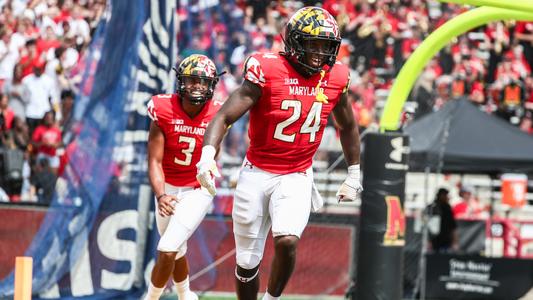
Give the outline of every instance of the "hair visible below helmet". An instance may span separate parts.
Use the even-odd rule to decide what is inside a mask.
[[[288,22],[285,29],[285,55],[293,65],[295,65],[299,71],[305,73],[302,75],[310,76],[320,72],[324,66],[317,68],[306,63],[306,56],[314,53],[307,50],[304,45],[304,41],[320,40],[329,42],[331,48],[325,53],[315,53],[323,56],[324,64],[332,67],[335,63],[341,41],[339,30],[336,21],[330,13],[323,9],[318,7],[304,7],[297,11]]]
[[[216,67],[214,63],[207,56],[198,54],[193,54],[182,60],[177,69],[177,92],[181,98],[185,98],[192,103],[198,105],[202,104],[209,100],[213,97],[214,90],[219,78],[218,77]],[[185,79],[188,77],[195,77],[207,81],[208,86],[207,90],[200,95],[193,95],[195,91],[186,89]]]

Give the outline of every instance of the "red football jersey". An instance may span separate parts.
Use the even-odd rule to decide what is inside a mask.
[[[303,171],[312,166],[312,159],[321,142],[323,131],[329,115],[349,85],[349,69],[345,66],[338,62],[328,71],[314,75],[308,78],[301,76],[289,63],[285,58],[279,55],[270,53],[258,53],[249,57],[244,67],[244,78],[260,86],[262,90],[262,96],[250,111],[250,124],[249,128],[250,146],[247,153],[248,160],[253,164],[266,171],[279,174],[285,174]],[[327,98],[327,102],[319,101],[323,98]]]
[[[196,179],[197,170],[196,165],[200,159],[204,134],[207,126],[218,110],[221,107],[222,103],[212,100],[207,102],[200,114],[191,119],[182,108],[178,95],[174,94],[160,94],[152,97],[148,105],[148,115],[159,127],[163,132],[165,136],[164,156],[162,163],[163,170],[166,182],[175,186],[199,186]]]

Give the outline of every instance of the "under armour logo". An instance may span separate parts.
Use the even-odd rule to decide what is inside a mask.
[[[207,122],[203,122],[203,120],[200,125],[200,127],[207,127],[208,123]]]
[[[393,149],[390,154],[389,157],[393,160],[397,162],[401,162],[402,160],[402,154],[407,153],[409,153],[409,147],[403,145],[403,137],[398,137],[391,140],[391,145]]]

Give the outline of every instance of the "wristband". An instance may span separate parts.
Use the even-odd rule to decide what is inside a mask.
[[[360,171],[360,164],[354,164],[356,165],[352,165],[348,167],[348,174],[351,175],[355,176],[359,175]]]
[[[211,145],[205,145],[207,146],[203,146],[202,150],[201,157],[200,161],[207,161],[214,160],[216,153],[216,149]]]
[[[162,194],[156,197],[157,201],[161,200],[159,199],[161,198],[163,198],[161,197],[168,195],[165,193]]]

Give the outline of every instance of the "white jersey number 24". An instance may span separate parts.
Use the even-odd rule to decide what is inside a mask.
[[[302,110],[302,105],[300,101],[296,100],[283,100],[281,104],[281,109],[286,110],[293,109],[292,115],[287,119],[277,124],[274,134],[274,138],[287,142],[295,142],[296,133],[288,134],[284,133],[283,130],[301,118]],[[316,134],[320,129],[320,120],[322,108],[322,103],[318,102],[314,102],[301,127],[299,133],[310,135],[309,140],[311,142],[315,142],[316,138]]]

